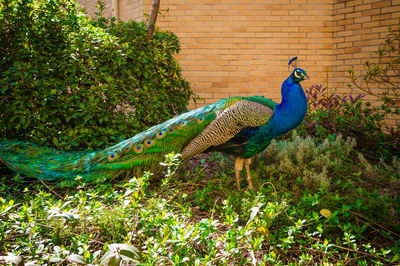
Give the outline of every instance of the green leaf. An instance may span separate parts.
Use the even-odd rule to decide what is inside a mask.
[[[0,256],[0,262],[5,262],[5,264],[10,264],[19,266],[23,266],[24,265],[22,257],[9,252],[7,256]]]
[[[57,256],[54,256],[50,258],[49,261],[51,263],[58,263],[62,261],[62,259],[61,258]]]
[[[110,250],[101,258],[100,265],[117,266],[119,266],[120,265],[122,260],[118,252],[112,251]]]
[[[395,255],[391,261],[391,263],[393,263],[399,260],[399,254],[398,253],[396,254]]]
[[[87,264],[84,258],[81,256],[77,254],[72,254],[68,256],[67,259],[70,262],[81,265],[85,265]]]
[[[111,244],[109,245],[108,246],[109,250],[103,257],[101,261],[101,265],[118,265],[122,261],[120,260],[127,261],[139,264],[141,259],[140,256],[139,250],[133,246],[125,244]],[[117,264],[110,264],[112,263],[119,263]]]
[[[260,208],[257,206],[252,208],[251,209],[251,213],[248,221],[246,225],[246,226],[251,222],[253,221],[259,211]]]

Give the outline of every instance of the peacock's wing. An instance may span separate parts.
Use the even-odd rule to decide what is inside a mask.
[[[261,102],[245,99],[240,101],[239,101],[217,114],[216,118],[197,136],[191,140],[191,142],[183,149],[182,154],[183,158],[187,158],[200,153],[212,147],[216,147],[228,142],[240,133],[243,129],[265,125],[273,115],[273,109]]]
[[[259,141],[255,141],[255,139],[259,140],[257,137],[260,133],[261,128],[265,128],[268,124],[263,126],[247,127],[241,130],[241,131],[228,141],[220,145],[208,148],[205,152],[216,151],[220,151],[235,155],[244,158],[250,158],[254,156],[254,152],[249,152],[247,147],[255,145],[262,150],[267,146],[270,140],[269,135],[262,134],[261,142]],[[254,96],[245,98],[248,100],[262,104],[274,111],[278,103],[275,102],[262,96]],[[265,133],[265,129],[263,132]]]

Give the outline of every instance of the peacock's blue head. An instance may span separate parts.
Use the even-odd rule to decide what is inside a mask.
[[[306,72],[306,71],[300,68],[295,68],[291,75],[292,78],[295,83],[299,83],[304,80],[309,78],[309,77]]]

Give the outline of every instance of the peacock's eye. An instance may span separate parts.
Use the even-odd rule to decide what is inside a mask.
[[[134,152],[137,153],[142,153],[143,151],[143,146],[139,144],[140,145],[136,145],[134,148]]]
[[[144,145],[147,147],[149,147],[153,145],[154,143],[154,141],[149,139],[150,140],[145,141]]]
[[[161,131],[157,133],[156,136],[159,140],[160,139],[164,137],[165,136],[165,132],[163,131]]]
[[[115,159],[116,159],[117,155],[118,154],[113,153],[108,155],[108,160],[111,161]]]

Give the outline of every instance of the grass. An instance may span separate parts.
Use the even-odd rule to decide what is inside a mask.
[[[354,149],[355,142],[338,137],[318,144],[311,138],[304,139],[293,134],[291,138],[272,143],[266,151],[253,161],[252,172],[256,189],[237,191],[235,187],[233,160],[220,154],[206,154],[181,162],[178,155],[168,155],[164,164],[165,170],[161,177],[149,173],[126,180],[100,180],[96,183],[85,183],[78,179],[54,184],[47,184],[12,174],[3,175],[0,190],[0,253],[4,261],[9,261],[42,264],[101,264],[117,265],[131,263],[140,263],[144,265],[230,265],[234,264],[257,265],[299,265],[316,264],[359,265],[400,263],[400,227],[399,223],[400,161],[396,157],[390,164],[383,162],[372,164]],[[247,182],[243,172],[242,187],[246,188]]]

